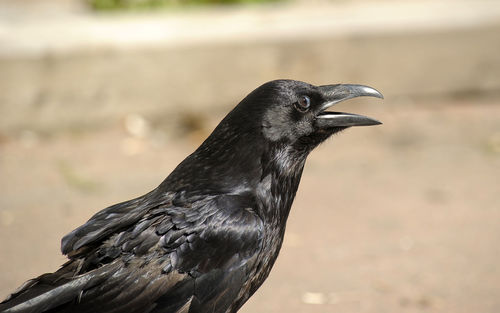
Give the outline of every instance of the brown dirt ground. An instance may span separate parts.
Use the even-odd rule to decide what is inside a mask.
[[[279,258],[268,280],[240,312],[464,312],[500,312],[500,244],[500,101],[494,100],[481,102],[465,101],[427,104],[403,102],[385,105],[361,106],[361,112],[381,119],[385,124],[379,127],[351,129],[325,143],[310,156],[288,224],[286,240]],[[86,221],[95,212],[111,204],[140,195],[155,187],[196,145],[196,136],[185,137],[181,140],[162,134],[143,138],[130,137],[121,127],[111,127],[102,131],[79,134],[61,134],[41,138],[27,131],[18,137],[0,137],[0,297],[5,296],[24,281],[41,273],[54,270],[66,260],[59,252],[60,237]]]

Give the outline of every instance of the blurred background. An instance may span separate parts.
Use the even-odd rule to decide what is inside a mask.
[[[66,259],[59,252],[60,238],[106,206],[141,195],[157,186],[186,155],[193,151],[227,112],[250,91],[270,79],[291,78],[316,84],[355,83],[371,85],[385,94],[385,100],[361,99],[339,104],[337,110],[366,114],[384,122],[382,126],[350,129],[319,147],[309,158],[289,220],[284,246],[270,277],[240,312],[500,312],[500,2],[483,0],[404,1],[388,0],[351,1],[303,0],[190,1],[183,0],[0,0],[0,269],[0,299],[31,277],[57,269]]]

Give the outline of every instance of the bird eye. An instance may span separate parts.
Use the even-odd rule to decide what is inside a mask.
[[[299,111],[304,112],[308,111],[310,107],[311,102],[309,97],[307,96],[301,96],[298,101],[296,107]]]

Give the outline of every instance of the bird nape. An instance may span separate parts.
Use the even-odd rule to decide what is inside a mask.
[[[344,100],[361,96],[383,97],[376,89],[361,85],[341,84],[318,86],[291,80],[276,80],[264,84],[250,93],[226,116],[197,150],[180,163],[168,177],[154,190],[140,197],[111,206],[95,214],[90,220],[62,238],[62,251],[69,259],[57,272],[45,274],[28,281],[0,304],[0,312],[127,312],[169,312],[236,312],[266,279],[277,257],[283,241],[286,221],[298,187],[307,155],[319,144],[333,134],[352,126],[378,125],[380,121],[361,115],[327,111],[333,105]]]

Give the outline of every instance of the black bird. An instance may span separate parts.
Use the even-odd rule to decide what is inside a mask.
[[[87,222],[62,238],[62,252],[70,258],[59,270],[28,281],[0,305],[0,312],[106,312],[121,313],[171,312],[208,313],[236,312],[266,279],[277,257],[283,241],[286,221],[299,184],[306,158],[315,147],[333,134],[352,126],[363,126],[381,124],[376,120],[360,115],[326,111],[329,107],[343,100],[361,96],[383,97],[377,90],[367,86],[342,84],[318,86],[291,80],[275,80],[260,86],[243,99],[221,122],[197,150],[180,163],[168,177],[154,190],[138,198],[111,206],[97,213]]]

